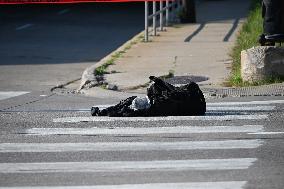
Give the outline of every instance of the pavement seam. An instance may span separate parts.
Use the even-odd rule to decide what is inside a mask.
[[[56,86],[51,88],[50,91],[52,92],[57,89],[64,88],[66,86],[76,82],[82,79],[80,78],[78,78],[67,82],[63,84],[60,84]]]
[[[16,108],[23,107],[21,106],[27,105],[38,102],[42,100],[44,100],[55,95],[56,95],[56,93],[52,93],[52,94],[39,98],[35,99],[36,100],[31,100],[27,102],[13,106],[11,106],[7,108],[1,109],[0,112],[4,112],[8,110],[10,110]]]

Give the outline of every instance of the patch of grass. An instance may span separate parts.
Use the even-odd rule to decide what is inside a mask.
[[[94,72],[95,75],[103,75],[107,73],[106,71],[107,67],[114,64],[114,59],[112,59],[108,61],[102,65],[96,68]]]
[[[254,46],[258,46],[258,40],[259,36],[263,33],[263,20],[261,14],[261,0],[251,0],[251,9],[249,13],[249,15],[240,32],[235,45],[230,54],[231,58],[233,59],[232,70],[231,75],[228,82],[226,83],[230,86],[239,86],[237,87],[246,86],[255,86],[262,85],[266,84],[279,83],[284,81],[284,77],[274,76],[267,77],[267,78],[263,80],[257,81],[251,83],[243,81],[241,75],[241,51],[247,49],[251,48]]]
[[[242,81],[241,72],[241,59],[240,55],[242,50],[248,49],[253,47],[254,46],[258,46],[258,39],[259,35],[263,32],[263,22],[261,14],[261,0],[251,0],[251,8],[247,20],[243,25],[241,30],[236,41],[236,43],[230,54],[231,58],[233,59],[232,70],[231,75],[229,79],[229,85],[234,86],[240,86],[247,85]]]
[[[280,83],[284,81],[284,77],[282,76],[269,76],[271,77],[267,77],[266,79],[253,82],[252,83],[248,82],[244,82],[243,81],[242,86],[256,86],[270,84]]]
[[[94,72],[95,75],[103,75],[109,73],[106,71],[109,66],[114,64],[115,62],[118,58],[122,57],[123,54],[127,52],[126,51],[130,49],[131,47],[139,42],[141,42],[143,38],[143,35],[139,35],[141,36],[138,36],[136,40],[132,41],[125,47],[124,48],[124,49],[113,54],[109,60],[104,63],[104,64],[96,68]],[[114,72],[116,71],[112,71],[112,73]]]

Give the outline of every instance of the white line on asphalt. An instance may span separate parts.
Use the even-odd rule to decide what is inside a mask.
[[[267,119],[268,115],[266,114],[262,114],[264,115],[229,115],[213,116],[215,115],[207,116],[178,116],[158,117],[71,117],[57,118],[53,119],[53,122],[58,123],[68,123],[89,122],[108,122],[123,121],[128,122],[133,121],[131,122],[140,121],[148,122],[151,121],[194,121],[192,120],[204,121],[217,120],[215,121],[236,120],[256,120]]]
[[[108,161],[86,162],[52,162],[30,163],[0,163],[0,173],[38,173],[75,172],[132,172],[155,171],[175,171],[198,170],[237,170],[246,169],[254,163],[258,159],[254,158],[232,158],[230,159],[207,159],[185,160],[146,161]]]
[[[276,106],[253,106],[249,107],[245,106],[235,106],[237,107],[222,106],[218,107],[218,106],[210,106],[206,108],[206,112],[208,115],[217,112],[215,111],[222,112],[236,111],[240,112],[251,111],[257,112],[259,111],[261,112],[266,111],[270,111],[276,108],[274,107]],[[37,112],[49,112],[60,111],[80,112],[90,112],[91,109],[89,108],[79,108],[77,109],[57,109],[43,110],[45,109],[39,110],[34,110]],[[108,105],[101,105],[96,107],[103,109],[109,107]],[[39,95],[42,96],[47,96],[45,95]]]
[[[244,133],[263,132],[263,125],[244,125],[242,126],[186,126],[164,127],[118,127],[100,128],[96,127],[88,128],[33,128],[25,130],[23,134],[36,135],[136,135],[159,134],[175,134],[173,133],[182,134],[207,133]]]
[[[280,104],[284,103],[284,100],[271,100],[267,101],[257,101],[241,102],[219,102],[211,103],[207,103],[207,106],[235,106],[252,105],[259,105],[276,104]]]
[[[284,132],[256,132],[254,133],[249,133],[247,134],[254,135],[273,135],[284,134]]]
[[[234,107],[226,106],[207,106],[206,111],[224,111],[222,112],[231,111],[270,111],[276,108],[275,107],[275,106],[242,106],[232,106]],[[87,109],[78,109],[75,111],[82,112],[90,112],[90,108],[85,108]],[[101,105],[96,107],[102,109],[112,106],[110,105]]]
[[[111,185],[107,185],[85,186],[36,186],[20,187],[22,186],[16,187],[0,187],[0,189],[28,189],[26,188],[33,189],[206,189],[242,189],[245,185],[248,182],[244,181],[228,181],[226,182],[199,182],[177,183],[157,183],[135,184],[131,184]]]
[[[70,9],[64,9],[62,10],[57,13],[58,15],[62,15],[68,12],[70,12]]]
[[[259,112],[270,111],[276,108],[274,107],[276,106],[254,106],[250,107],[244,106],[231,107],[227,106],[223,106],[217,107],[218,106],[214,106],[210,107],[207,107],[206,114],[209,115],[213,113],[215,114],[217,113],[221,113],[233,111],[243,112],[248,111]],[[71,112],[90,112],[90,108],[86,108],[82,109],[44,109],[25,111],[26,112],[57,112],[55,111],[64,112],[62,111]],[[108,107],[110,106],[101,106],[98,108],[103,109]],[[22,112],[15,110],[17,111],[9,110],[12,112]],[[43,97],[46,96],[48,95],[39,95]]]
[[[0,92],[0,100],[2,100],[18,96],[23,95],[28,93],[30,92],[22,91],[7,91],[5,92]]]
[[[17,30],[22,30],[32,26],[34,24],[26,24],[21,26],[20,26],[15,29]]]
[[[182,150],[193,150],[216,149],[251,149],[259,147],[262,143],[262,141],[257,139],[252,139],[248,140],[233,140],[211,141],[196,141],[174,142],[109,142],[87,143],[0,143],[0,153],[15,152],[70,152],[93,151],[101,151],[105,152],[110,151],[159,151]]]
[[[231,106],[233,107],[227,106],[210,106],[206,108],[206,111],[225,111],[223,112],[230,111],[270,111],[276,108],[274,107],[276,106],[248,106],[250,107],[244,106]]]

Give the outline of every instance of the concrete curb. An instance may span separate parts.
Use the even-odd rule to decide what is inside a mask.
[[[76,90],[79,91],[83,89],[88,87],[86,87],[89,83],[93,82],[97,82],[97,77],[95,74],[95,69],[103,65],[108,61],[112,59],[115,54],[120,52],[121,51],[125,51],[126,47],[128,47],[132,43],[138,40],[144,33],[144,31],[142,31],[126,42],[118,48],[100,60],[100,61],[93,65],[85,69],[83,73],[81,78],[81,82],[79,88]]]

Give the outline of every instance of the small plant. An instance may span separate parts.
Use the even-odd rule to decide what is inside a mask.
[[[95,73],[93,74],[98,75],[102,75],[107,73],[106,71],[107,67],[114,64],[114,62],[119,56],[115,54],[115,56],[113,57],[105,63],[104,64],[100,66],[95,69]]]
[[[262,23],[263,22],[261,14],[261,1],[259,0],[251,0],[251,9],[248,17],[246,22],[244,23],[238,36],[235,45],[232,50],[230,54],[231,57],[233,61],[231,74],[227,84],[230,86],[243,86],[248,85],[248,83],[244,83],[241,76],[241,51],[247,49],[251,48],[254,46],[258,46],[258,39],[261,33],[263,32]]]
[[[284,77],[282,76],[270,76],[262,80],[251,82],[243,82],[243,86],[256,86],[268,84],[272,84],[279,83],[284,81]]]
[[[108,67],[108,66],[113,65],[118,58],[122,57],[122,55],[126,53],[126,51],[130,49],[131,47],[139,42],[141,42],[143,38],[143,35],[139,35],[141,36],[138,36],[136,40],[132,41],[122,50],[114,53],[109,60],[108,60],[102,65],[96,68],[94,72],[95,75],[103,75],[108,73],[110,73],[106,71]],[[111,73],[116,73],[115,71],[111,71]]]

